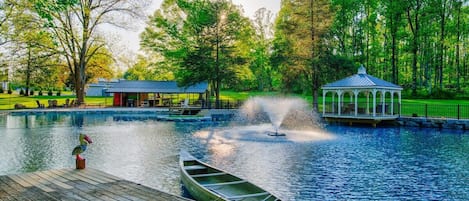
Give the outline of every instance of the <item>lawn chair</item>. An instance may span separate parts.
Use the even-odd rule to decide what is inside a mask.
[[[67,98],[65,101],[65,105],[64,103],[63,107],[70,107],[70,99]]]
[[[38,108],[45,108],[45,105],[39,102],[41,101],[37,100],[36,101]]]

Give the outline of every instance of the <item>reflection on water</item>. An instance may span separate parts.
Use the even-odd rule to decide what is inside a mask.
[[[302,133],[293,133],[283,138],[268,137],[262,132],[253,131],[251,127],[228,128],[226,124],[167,122],[159,122],[150,116],[138,115],[78,114],[74,115],[53,113],[22,116],[0,115],[0,174],[9,174],[49,169],[74,167],[74,158],[71,154],[72,149],[78,144],[78,134],[82,132],[88,134],[94,141],[83,155],[87,160],[87,166],[97,169],[174,194],[181,194],[178,166],[178,153],[182,147],[207,162],[245,178],[272,192],[285,200],[371,200],[469,200],[469,159],[466,155],[469,151],[469,134],[460,132],[425,129],[390,128],[330,127],[309,135]]]

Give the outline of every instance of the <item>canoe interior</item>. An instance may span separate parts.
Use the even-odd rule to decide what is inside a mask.
[[[274,196],[257,186],[247,181],[241,179],[235,176],[209,166],[196,160],[188,160],[183,162],[184,169],[194,180],[202,186],[216,194],[220,195],[222,197],[227,198],[227,200],[244,200],[242,201],[261,200],[270,201],[279,200]]]

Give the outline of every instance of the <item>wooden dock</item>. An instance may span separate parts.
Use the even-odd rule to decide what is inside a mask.
[[[19,200],[96,200],[117,201],[150,200],[161,201],[170,200],[179,201],[177,200],[185,201],[190,200],[185,198],[163,192],[135,183],[125,180],[98,170],[88,168],[83,170],[69,169],[50,170],[12,175],[6,175],[0,176],[0,201]]]

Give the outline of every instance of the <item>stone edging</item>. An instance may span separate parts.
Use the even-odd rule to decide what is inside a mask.
[[[414,117],[401,117],[397,119],[396,120],[397,124],[401,126],[402,126],[429,128],[453,129],[464,130],[469,130],[469,120],[448,119],[444,118],[434,118]]]

